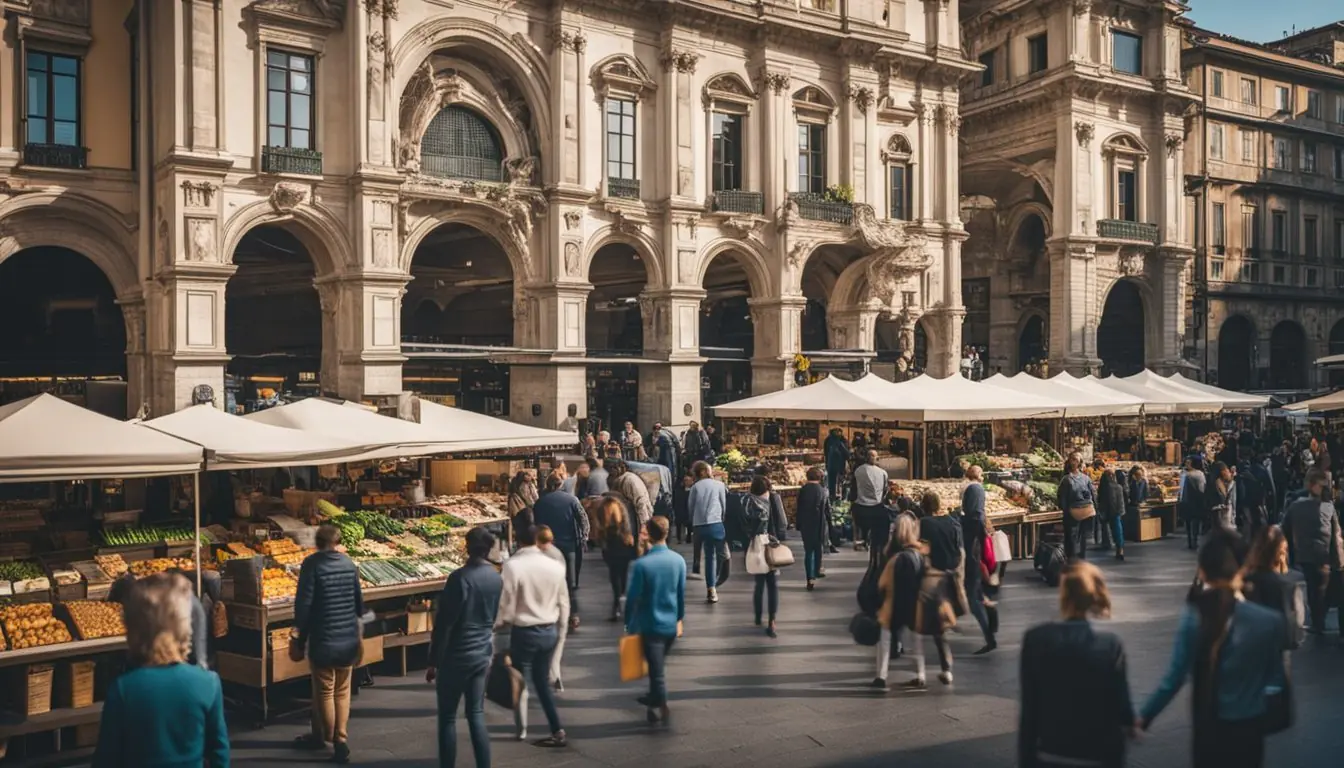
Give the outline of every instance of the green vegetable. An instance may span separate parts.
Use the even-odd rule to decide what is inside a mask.
[[[747,457],[735,448],[718,455],[715,461],[716,466],[720,469],[730,473],[739,472],[745,469],[749,463]]]
[[[11,561],[9,562],[0,562],[0,580],[9,581],[24,581],[44,577],[43,569],[35,563],[27,561]]]
[[[364,526],[365,533],[372,538],[384,540],[405,532],[405,525],[399,521],[395,520],[380,512],[374,511],[358,511],[349,513],[349,517],[354,519]]]
[[[354,543],[359,541],[365,537],[365,530],[362,524],[349,515],[344,515],[330,521],[332,525],[336,526],[341,534],[341,540],[344,542]]]

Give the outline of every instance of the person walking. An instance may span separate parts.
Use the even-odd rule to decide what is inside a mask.
[[[570,621],[564,624],[557,625],[557,642],[551,660],[549,679],[552,688],[558,693],[563,691],[562,660],[568,632],[576,627],[577,617],[572,616],[572,606]],[[554,533],[547,525],[538,525],[533,528],[537,547],[541,552],[558,564],[568,565],[563,552],[554,545]],[[571,590],[571,600],[573,595]]]
[[[913,656],[916,676],[904,684],[904,690],[923,690],[927,687],[922,632],[931,629],[940,662],[939,680],[946,686],[952,682],[952,655],[941,626],[919,627],[919,603],[928,562],[920,549],[920,522],[911,514],[903,513],[896,518],[890,556],[878,581],[883,600],[877,619],[882,631],[876,653],[877,674],[872,686],[886,691],[893,642],[897,642]],[[952,578],[949,571],[943,578]],[[946,582],[942,591],[946,592]]]
[[[843,480],[844,472],[851,453],[849,444],[840,428],[833,426],[824,442],[823,449],[828,490],[831,499],[836,500],[840,499],[839,489]]]
[[[1059,596],[1061,620],[1032,627],[1024,637],[1020,665],[1020,698],[1017,765],[1021,768],[1044,768],[1048,766],[1096,766],[1100,768],[1121,768],[1125,762],[1125,739],[1136,734],[1136,720],[1128,684],[1126,655],[1120,639],[1114,633],[1097,631],[1089,620],[1110,617],[1110,597],[1102,575],[1095,565],[1081,561],[1067,566],[1060,580]],[[1078,705],[1085,698],[1087,706]]]
[[[1125,513],[1126,517],[1130,517],[1138,523],[1141,519],[1141,507],[1148,497],[1149,491],[1149,485],[1144,467],[1140,465],[1136,465],[1131,468],[1127,478],[1126,509]],[[1122,519],[1119,525],[1114,527],[1114,533],[1116,545],[1116,560],[1124,561],[1124,523]]]
[[[318,527],[316,535],[317,551],[305,558],[300,568],[294,611],[294,639],[290,642],[306,655],[312,668],[312,733],[295,740],[299,747],[319,750],[329,743],[333,745],[335,763],[348,763],[350,758],[347,734],[351,695],[351,677],[362,651],[362,617],[365,613],[358,570],[349,557],[335,548],[341,541],[340,530],[329,523]]]
[[[620,495],[631,509],[635,511],[639,525],[639,530],[643,530],[648,521],[653,515],[653,507],[646,484],[638,474],[629,470],[625,461],[620,459],[610,459],[604,463],[608,473],[608,483],[611,491]]]
[[[1128,503],[1128,483],[1122,471],[1118,473],[1114,468],[1108,466],[1103,470],[1098,490],[1097,509],[1103,531],[1101,550],[1106,551],[1112,549],[1112,539],[1119,559],[1123,559],[1123,525]]]
[[[98,739],[92,761],[93,768],[123,768],[129,766],[183,766],[225,768],[231,763],[221,683],[218,675],[186,660],[192,637],[191,620],[192,588],[190,582],[180,575],[163,573],[143,578],[130,589],[123,600],[129,668],[108,684],[99,723]]]
[[[601,496],[609,492],[609,474],[603,466],[601,458],[589,458],[587,462],[589,469],[587,476],[586,491],[585,497],[589,498]]]
[[[983,470],[979,465],[972,465],[967,471],[968,485],[963,492],[961,524],[965,555],[963,575],[967,608],[976,619],[982,631],[985,642],[984,646],[976,651],[974,655],[982,655],[997,649],[997,643],[986,611],[981,564],[986,539],[988,532],[985,508],[985,492],[982,482]]]
[[[707,603],[718,603],[717,589],[718,563],[726,537],[724,517],[727,506],[727,489],[725,484],[713,477],[709,465],[702,461],[694,463],[692,470],[695,481],[689,493],[688,504],[693,524],[694,558],[698,564],[703,549],[704,557],[704,572],[707,591]]]
[[[928,546],[927,554],[930,567],[943,572],[951,574],[958,571],[965,557],[965,548],[962,528],[959,522],[949,514],[950,510],[942,507],[939,497],[931,492],[926,492],[920,500],[920,505],[923,516],[919,521],[919,538]]]
[[[889,488],[889,477],[887,472],[877,465],[877,451],[869,449],[862,456],[862,463],[853,471],[853,480],[851,516],[856,528],[855,541],[856,550],[860,547],[860,539],[870,552],[870,559],[876,558],[885,550],[890,534],[890,513],[884,504]],[[859,532],[861,525],[863,533],[861,538]]]
[[[1080,460],[1072,454],[1065,462],[1064,475],[1058,488],[1057,503],[1063,512],[1064,542],[1065,560],[1086,559],[1087,542],[1095,513],[1095,492],[1090,478],[1083,472]]]
[[[1204,472],[1204,464],[1201,457],[1195,455],[1189,461],[1181,483],[1178,512],[1185,524],[1187,536],[1187,548],[1192,551],[1197,549],[1206,514],[1206,498],[1208,494],[1208,482]]]
[[[648,722],[668,722],[670,714],[666,681],[666,661],[676,638],[681,637],[685,612],[685,589],[687,572],[684,558],[667,546],[668,531],[666,519],[654,517],[646,527],[650,550],[635,561],[631,573],[625,613],[625,630],[627,635],[639,635],[648,667],[649,693],[638,700],[646,707]]]
[[[692,525],[689,507],[689,492],[695,481],[690,464],[688,464],[679,482],[675,483],[672,490],[673,508],[673,527],[677,544],[681,544],[690,539],[692,530]]]
[[[492,638],[502,591],[502,578],[488,559],[495,544],[495,537],[483,527],[469,530],[465,538],[468,563],[450,574],[439,597],[432,630],[426,681],[436,686],[438,706],[438,751],[440,768],[455,768],[457,752],[457,713],[459,704],[465,701],[466,718],[477,768],[488,768],[491,762],[490,743],[484,715],[485,687],[492,656]]]
[[[692,420],[689,424],[688,428],[683,437],[684,450],[682,459],[678,466],[683,467],[689,467],[696,461],[708,461],[712,460],[714,453],[710,445],[709,435],[701,428],[698,422]]]
[[[1235,518],[1234,481],[1231,469],[1224,462],[1215,462],[1211,471],[1212,478],[1207,487],[1205,520],[1208,530],[1218,527],[1230,530],[1236,530]]]
[[[1267,526],[1260,529],[1252,543],[1243,576],[1246,598],[1281,614],[1284,621],[1286,650],[1293,650],[1300,646],[1306,618],[1302,596],[1305,586],[1302,575],[1289,569],[1289,547],[1287,538],[1278,526]]]
[[[547,491],[533,506],[533,524],[539,526],[548,526],[554,537],[554,546],[563,556],[566,567],[566,581],[568,586],[570,603],[570,625],[572,629],[579,625],[579,607],[577,602],[578,576],[581,563],[583,546],[589,536],[589,520],[578,498],[562,489],[563,481],[557,474],[553,473],[547,477]]]
[[[1176,695],[1188,676],[1193,678],[1193,764],[1195,768],[1258,768],[1264,764],[1265,724],[1270,697],[1284,692],[1285,678],[1282,617],[1267,608],[1242,599],[1240,574],[1246,549],[1239,535],[1228,529],[1212,530],[1198,552],[1199,584],[1193,588],[1178,626],[1171,662],[1159,686],[1142,707],[1140,725],[1145,732]]]
[[[602,500],[599,509],[597,538],[602,550],[602,557],[608,568],[613,599],[610,621],[619,621],[622,615],[622,602],[627,596],[627,586],[630,565],[638,555],[636,532],[624,505],[617,499],[607,498]]]
[[[1332,581],[1344,565],[1344,543],[1341,539],[1341,525],[1339,515],[1333,503],[1329,499],[1330,490],[1325,472],[1314,468],[1307,472],[1305,483],[1308,496],[1292,502],[1285,511],[1282,526],[1283,532],[1288,541],[1291,561],[1302,573],[1306,582],[1306,593],[1310,619],[1309,632],[1321,635],[1325,629],[1325,619],[1330,607],[1329,601],[1332,591]],[[1344,636],[1344,609],[1341,609],[1341,636]]]
[[[508,487],[507,508],[510,518],[515,517],[522,509],[529,509],[538,501],[539,495],[535,479],[531,472],[527,470],[520,470],[511,479]]]
[[[797,498],[796,525],[804,546],[804,567],[807,591],[813,591],[816,580],[823,577],[821,569],[823,552],[829,541],[831,508],[829,495],[820,483],[825,474],[819,466],[808,467],[806,475],[807,481],[800,490]]]
[[[766,562],[764,552],[754,553],[750,549],[763,547],[762,536],[768,536],[781,543],[786,539],[788,523],[779,497],[772,489],[769,479],[762,475],[756,475],[752,481],[744,512],[745,533],[750,543],[747,559],[748,563],[753,562],[753,554],[758,554],[761,562]],[[754,621],[756,627],[762,626],[763,609],[768,607],[768,621],[766,625],[766,635],[772,639],[777,638],[776,623],[779,602],[778,571],[766,563],[763,573],[748,569],[755,577],[753,597]]]
[[[518,740],[526,740],[527,711],[527,691],[533,692],[540,701],[550,729],[550,736],[536,743],[543,747],[567,747],[567,739],[556,709],[549,678],[552,660],[559,638],[558,627],[567,623],[570,606],[564,567],[537,548],[536,527],[518,532],[520,547],[503,565],[501,596],[496,627],[511,627],[509,643],[510,663],[523,677],[524,693],[514,712]]]

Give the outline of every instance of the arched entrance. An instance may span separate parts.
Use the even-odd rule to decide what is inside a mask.
[[[239,241],[232,256],[237,270],[227,283],[225,301],[225,342],[231,358],[225,370],[225,408],[231,410],[251,411],[274,404],[276,396],[305,397],[320,394],[324,324],[320,298],[314,283],[317,273],[310,252],[292,229],[280,224],[263,224],[248,231]]]
[[[1097,332],[1097,349],[1105,374],[1125,377],[1143,371],[1146,365],[1145,346],[1145,335],[1146,331],[1142,296],[1137,285],[1132,280],[1122,279],[1114,284],[1107,298]]]
[[[800,278],[800,287],[806,302],[801,320],[800,333],[803,353],[812,359],[812,372],[838,374],[846,378],[855,378],[863,372],[863,363],[853,357],[828,354],[838,350],[859,350],[865,342],[841,317],[832,318],[829,313],[852,309],[868,294],[862,275],[855,281],[853,272],[846,276],[842,287],[842,277],[848,268],[862,269],[856,264],[864,255],[852,246],[826,245],[817,248],[807,259]]]
[[[593,256],[588,271],[588,279],[593,287],[587,298],[585,326],[587,356],[596,361],[587,368],[588,410],[589,418],[598,420],[603,428],[614,431],[627,420],[635,421],[638,407],[639,371],[635,362],[644,352],[644,325],[640,299],[647,283],[647,269],[639,252],[627,243],[610,243],[599,248]],[[653,425],[637,425],[644,431]]]
[[[702,368],[702,407],[711,407],[750,396],[752,389],[752,372],[751,359],[755,353],[755,335],[748,302],[752,295],[749,275],[739,256],[730,250],[715,256],[707,267],[702,285],[707,294],[701,306],[699,331],[700,353],[707,360]]]
[[[1270,359],[1269,380],[1270,388],[1276,390],[1303,390],[1308,388],[1308,355],[1306,334],[1301,325],[1294,321],[1286,320],[1276,325],[1272,332],[1270,342]]]
[[[1255,350],[1255,328],[1249,319],[1241,315],[1236,315],[1227,319],[1221,326],[1218,332],[1218,386],[1231,390],[1244,391],[1254,387]]]
[[[433,230],[417,245],[409,268],[412,279],[402,303],[402,342],[408,358],[403,370],[403,386],[425,399],[486,414],[507,415],[509,401],[509,368],[490,359],[501,348],[514,347],[514,274],[508,255],[493,237],[465,223],[444,223]]]
[[[0,405],[43,392],[52,392],[118,418],[126,418],[127,337],[125,324],[110,280],[98,266],[77,251],[58,247],[34,247],[17,252],[0,263],[0,379]]]
[[[1344,320],[1340,320],[1334,324],[1331,329],[1328,342],[1328,354],[1331,356],[1344,355]],[[1328,368],[1329,384],[1333,390],[1344,386],[1344,365]]]
[[[1017,372],[1035,370],[1038,365],[1048,359],[1048,335],[1044,317],[1038,314],[1031,314],[1022,326],[1018,336],[1017,351]]]

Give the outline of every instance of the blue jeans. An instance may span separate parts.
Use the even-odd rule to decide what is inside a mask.
[[[1114,546],[1116,550],[1122,550],[1124,546],[1123,521],[1123,516],[1116,516],[1110,520],[1111,529]]]
[[[648,706],[652,708],[667,705],[666,673],[666,658],[676,638],[648,634],[642,636],[642,643],[649,672],[649,693]]]
[[[815,545],[804,545],[804,561],[805,577],[807,581],[814,581],[819,577],[822,557],[822,551],[823,543],[819,542]]]
[[[713,523],[695,527],[696,547],[704,546],[704,572],[707,587],[713,589],[716,585],[718,561],[726,535],[723,523]]]
[[[437,679],[439,768],[454,768],[457,754],[457,711],[460,701],[465,698],[466,718],[477,768],[489,768],[491,760],[490,744],[484,716],[485,687],[489,666],[477,670],[467,671],[448,668],[442,669]]]
[[[558,640],[557,628],[553,625],[526,627],[516,627],[512,629],[509,654],[512,666],[521,673],[525,684],[532,694],[538,697],[552,734],[562,730],[549,679],[552,659]]]

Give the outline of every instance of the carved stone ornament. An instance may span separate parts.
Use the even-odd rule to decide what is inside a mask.
[[[683,220],[683,224],[689,232],[689,239],[695,239],[697,235],[697,231],[700,217],[694,214],[690,214]]]
[[[530,157],[512,158],[505,161],[505,169],[508,175],[510,186],[533,186],[537,157]]]
[[[749,85],[738,75],[731,73],[726,73],[711,78],[706,84],[702,92],[702,103],[708,110],[717,102],[725,102],[742,106],[749,106],[756,100],[757,95]]]
[[[751,216],[732,216],[720,223],[722,227],[734,236],[743,239],[751,235],[760,229],[765,220],[761,217]]]
[[[570,241],[565,243],[564,248],[564,266],[565,274],[572,277],[579,275],[581,265],[580,250],[578,243]]]
[[[870,88],[862,86],[857,87],[850,87],[847,92],[847,96],[862,113],[866,114],[874,102],[875,98],[874,93]]]
[[[1144,254],[1136,252],[1126,252],[1121,255],[1118,261],[1117,270],[1120,275],[1126,277],[1138,276],[1143,274],[1146,268]]]
[[[694,73],[701,55],[693,51],[685,51],[670,49],[664,53],[661,62],[666,71],[674,70],[680,73]]]
[[[183,192],[184,205],[188,207],[210,207],[218,187],[210,182],[194,182],[187,180],[180,185]]]
[[[31,15],[36,18],[87,27],[90,23],[90,7],[92,0],[31,0],[27,4]],[[25,3],[16,3],[17,6]]]
[[[211,219],[188,218],[186,222],[188,247],[186,255],[187,261],[196,262],[216,262],[215,231],[215,221]]]
[[[1179,151],[1183,144],[1183,137],[1177,134],[1168,134],[1165,138],[1165,146],[1167,151],[1168,157],[1173,157]]]
[[[772,93],[779,95],[789,88],[791,83],[790,75],[786,72],[761,68],[756,75],[755,82],[758,90],[769,89]]]
[[[29,187],[23,182],[19,180],[11,178],[0,179],[0,195],[14,196],[37,191],[36,189]]]
[[[923,273],[932,266],[933,260],[926,248],[927,241],[923,235],[912,233],[905,224],[878,218],[871,205],[859,203],[854,205],[854,225],[856,237],[862,247],[874,252],[867,266],[868,282],[884,303],[891,304],[900,285],[906,278]]]
[[[812,242],[799,239],[787,253],[787,261],[790,268],[796,271],[801,265],[804,258],[812,249]]]
[[[619,232],[631,235],[636,235],[641,232],[644,222],[641,221],[620,209],[613,210],[613,228]]]
[[[590,75],[590,79],[599,100],[605,100],[614,93],[627,94],[639,100],[656,89],[656,84],[642,64],[636,58],[623,54],[618,54],[603,59],[593,66]]]
[[[276,212],[281,213],[289,213],[305,201],[309,193],[309,189],[301,185],[285,182],[280,182],[275,185],[269,197],[269,201]]]
[[[386,38],[381,30],[376,30],[368,36],[367,40],[370,53],[381,54],[385,52],[387,42]]]
[[[567,231],[572,231],[578,229],[582,222],[583,214],[580,210],[574,209],[566,211],[563,215]]]
[[[581,31],[557,30],[552,36],[552,44],[555,49],[566,52],[583,53],[586,49],[587,40]]]
[[[398,10],[399,0],[364,0],[365,9],[371,15],[392,19],[398,19]],[[344,0],[340,0],[341,4],[344,5]]]
[[[1095,126],[1091,123],[1080,121],[1075,124],[1075,132],[1078,143],[1084,147],[1089,146],[1095,135]]]
[[[912,156],[912,147],[907,137],[897,132],[889,138],[881,154],[883,163],[901,162],[908,161]]]

